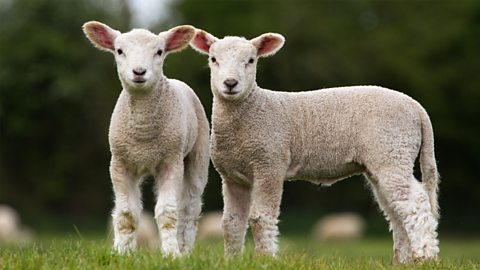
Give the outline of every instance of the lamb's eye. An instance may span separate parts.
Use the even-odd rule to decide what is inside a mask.
[[[124,54],[123,53],[123,50],[121,49],[117,49],[117,53],[120,55]]]
[[[250,58],[248,62],[249,63],[251,64],[254,63],[254,59],[252,58]]]
[[[216,58],[215,57],[211,57],[211,60],[214,64],[216,62]]]
[[[163,55],[162,54],[162,51],[163,50],[159,49],[156,54],[159,56]]]

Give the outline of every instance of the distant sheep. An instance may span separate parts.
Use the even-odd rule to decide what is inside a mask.
[[[138,224],[137,231],[137,244],[141,247],[151,250],[155,250],[159,248],[160,244],[158,230],[155,221],[150,213],[142,212]]]
[[[191,88],[181,81],[166,78],[163,74],[163,61],[168,54],[185,49],[194,34],[194,28],[190,26],[178,26],[157,35],[142,29],[136,29],[123,34],[100,22],[89,22],[83,25],[84,32],[96,48],[115,54],[118,74],[123,88],[112,115],[109,132],[109,139],[111,155],[110,171],[115,197],[115,206],[113,211],[114,235],[114,249],[121,254],[135,249],[138,223],[142,208],[140,187],[141,179],[146,175],[154,175],[156,182],[156,192],[158,196],[155,211],[155,216],[160,233],[163,253],[174,255],[189,253],[195,240],[197,221],[202,205],[201,198],[207,179],[209,159],[209,125],[203,108],[199,100]]]
[[[203,240],[208,239],[213,240],[218,239],[222,239],[223,235],[222,224],[222,211],[214,211],[203,214],[199,222],[198,231],[198,238]]]
[[[200,52],[208,55],[211,72],[211,86],[213,94],[211,151],[213,163],[223,179],[225,247],[227,254],[242,251],[248,218],[251,225],[257,253],[273,255],[277,253],[277,225],[284,181],[297,179],[327,185],[356,174],[364,174],[393,231],[395,260],[402,262],[436,258],[439,251],[436,228],[438,216],[437,195],[438,177],[434,153],[433,132],[429,117],[421,105],[405,94],[377,86],[358,86],[333,88],[295,93],[273,91],[260,88],[256,82],[256,66],[258,58],[275,54],[284,44],[283,36],[272,33],[264,34],[251,40],[239,37],[227,37],[220,39],[198,29],[190,45]],[[413,174],[414,161],[419,153],[423,181],[418,183]]]
[[[365,229],[365,222],[363,218],[357,214],[353,213],[336,213],[334,214],[329,214],[324,216],[320,219],[317,222],[314,226],[312,232],[314,239],[321,242],[326,241],[343,241],[354,240],[358,239],[362,237]]]
[[[33,234],[31,230],[24,227],[21,223],[19,215],[15,209],[7,205],[0,205],[0,243],[15,244],[25,244],[31,242],[33,238]]]

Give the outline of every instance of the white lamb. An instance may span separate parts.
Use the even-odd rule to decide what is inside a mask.
[[[142,208],[140,185],[143,175],[154,175],[156,183],[157,202],[155,208],[155,216],[159,230],[163,253],[174,255],[189,253],[195,240],[197,221],[201,208],[201,198],[207,179],[209,159],[209,126],[203,107],[191,88],[181,81],[166,78],[163,74],[162,65],[167,54],[184,49],[193,37],[195,29],[190,26],[178,26],[157,35],[142,29],[136,29],[123,34],[99,22],[87,22],[82,29],[95,47],[113,53],[116,61],[118,74],[123,88],[112,115],[109,132],[109,139],[111,154],[110,172],[115,196],[115,206],[113,211],[114,235],[114,249],[120,253],[128,252],[136,247],[137,227]]]
[[[256,253],[275,255],[277,251],[278,219],[284,181],[298,179],[327,185],[356,174],[365,175],[381,208],[390,224],[394,241],[394,259],[399,262],[436,258],[439,251],[436,229],[438,216],[437,197],[438,176],[434,154],[433,133],[428,115],[419,103],[406,95],[392,90],[374,86],[359,86],[335,88],[295,93],[277,92],[260,88],[256,83],[256,66],[258,58],[275,54],[284,45],[284,37],[278,34],[268,33],[251,40],[239,37],[227,37],[220,39],[198,29],[190,45],[200,52],[209,55],[213,98],[211,151],[213,163],[223,179],[224,212],[223,219],[225,250],[230,254],[242,251],[248,219],[253,232]],[[422,174],[422,182],[418,182],[413,175],[414,162],[419,152]]]

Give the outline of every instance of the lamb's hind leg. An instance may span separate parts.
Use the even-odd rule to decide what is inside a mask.
[[[209,160],[208,155],[198,155],[195,153],[190,153],[196,157],[192,157],[189,156],[185,159],[184,164],[185,168],[183,186],[180,192],[179,197],[178,226],[177,230],[179,247],[182,254],[189,253],[193,247],[195,241],[197,230],[197,225],[202,206],[202,194],[207,182]]]
[[[178,256],[180,253],[177,237],[178,202],[177,197],[182,186],[183,178],[183,162],[175,162],[177,163],[166,164],[161,168],[156,182],[157,188],[157,202],[155,208],[155,218],[158,226],[162,252],[168,255]]]
[[[397,216],[389,204],[383,193],[379,192],[378,181],[373,175],[366,174],[366,177],[369,181],[374,196],[385,216],[385,217],[389,223],[390,230],[393,235],[393,239],[394,243],[393,250],[394,255],[393,256],[395,262],[403,263],[408,261],[410,257],[411,252],[410,243],[406,232],[402,224],[401,218]]]
[[[410,253],[408,257],[413,261],[431,259],[435,259],[439,251],[436,231],[438,222],[434,216],[431,209],[428,196],[422,183],[418,182],[414,177],[412,173],[406,170],[402,171],[398,168],[391,169],[373,173],[378,179],[378,192],[383,195],[387,203],[392,210],[394,215],[398,217],[408,237],[410,244]]]
[[[132,175],[121,162],[112,157],[110,167],[110,171],[115,197],[115,206],[112,215],[113,219],[114,237],[114,250],[120,253],[127,253],[136,248],[137,228],[142,209],[141,198],[141,192],[139,186],[139,179],[135,179]]]

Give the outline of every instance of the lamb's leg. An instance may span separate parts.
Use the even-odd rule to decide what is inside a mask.
[[[190,156],[185,159],[184,163],[185,169],[183,187],[179,195],[178,240],[180,251],[183,254],[189,253],[193,247],[196,237],[198,220],[202,206],[202,202],[201,197],[207,181],[209,160],[208,156],[202,157],[205,160],[191,159]],[[197,154],[193,153],[191,154],[195,155]]]
[[[136,248],[137,228],[142,209],[141,198],[141,192],[139,186],[139,180],[134,178],[121,162],[112,157],[110,168],[111,179],[112,181],[115,198],[115,205],[112,215],[113,219],[114,237],[114,251],[121,253],[127,253]]]
[[[167,164],[160,169],[159,174],[156,178],[157,192],[157,202],[155,208],[155,217],[159,231],[162,252],[168,255],[178,256],[180,254],[177,236],[178,203],[177,198],[179,190],[181,190],[183,182],[183,162],[178,162],[176,163]]]
[[[382,193],[379,192],[378,181],[373,175],[366,175],[368,179],[372,189],[375,198],[389,223],[390,231],[392,231],[394,244],[393,249],[393,258],[395,262],[404,263],[408,261],[411,253],[410,244],[407,234],[402,224],[400,217],[397,216]]]
[[[396,216],[398,216],[408,237],[410,244],[410,253],[408,257],[415,261],[419,260],[432,259],[437,258],[439,250],[436,230],[438,223],[432,212],[430,205],[428,196],[422,183],[418,182],[411,173],[405,173],[397,169],[385,170],[375,173],[376,177],[379,179],[378,184],[378,192],[383,194],[388,204]]]
[[[278,242],[277,238],[279,233],[277,224],[280,211],[280,206],[283,187],[283,179],[278,177],[267,177],[263,178],[256,178],[254,182],[252,196],[252,204],[250,212],[250,222],[255,244],[255,253],[275,256],[278,250]]]
[[[229,255],[233,255],[243,251],[245,236],[247,228],[251,197],[251,187],[231,181],[222,176],[223,181],[222,184],[224,205],[223,220],[224,242],[225,253]]]

